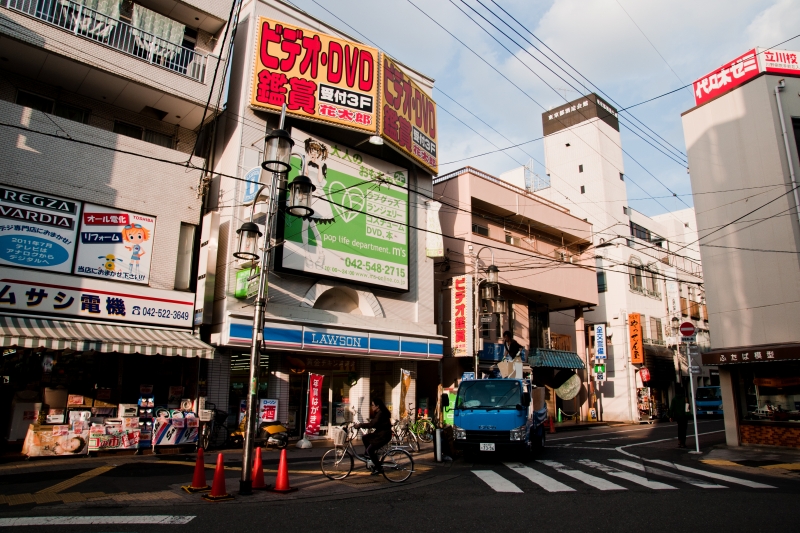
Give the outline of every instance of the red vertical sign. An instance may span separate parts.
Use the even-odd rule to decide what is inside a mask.
[[[306,432],[309,435],[318,435],[322,419],[322,404],[321,400],[322,388],[324,376],[309,373],[309,391]]]

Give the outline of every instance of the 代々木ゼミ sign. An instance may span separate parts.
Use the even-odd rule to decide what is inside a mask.
[[[279,110],[286,104],[288,113],[369,132],[377,132],[378,69],[379,53],[377,49],[358,43],[348,41],[313,30],[261,17],[258,23],[250,104],[255,107]]]
[[[305,173],[316,187],[311,205],[314,212],[310,217],[301,218],[286,214],[283,229],[283,250],[279,267],[395,289],[408,290],[408,170],[404,169],[304,132],[295,128],[292,133],[296,147],[305,147],[306,163]],[[303,171],[300,157],[293,156],[289,183]]]

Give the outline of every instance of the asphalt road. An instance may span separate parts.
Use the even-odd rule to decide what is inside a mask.
[[[360,473],[343,482],[332,482],[321,476],[316,461],[290,463],[290,482],[300,490],[288,495],[262,493],[222,503],[210,503],[180,490],[180,485],[191,479],[192,468],[177,461],[130,462],[97,473],[100,464],[12,474],[0,473],[0,499],[28,493],[40,499],[61,497],[61,501],[19,503],[26,498],[0,506],[0,525],[28,531],[93,532],[201,531],[213,532],[276,530],[293,531],[403,530],[408,531],[546,530],[551,531],[767,531],[771,533],[798,530],[794,507],[800,494],[800,477],[791,472],[727,467],[702,462],[704,458],[677,449],[675,424],[661,424],[653,426],[617,426],[550,435],[545,451],[533,460],[484,454],[437,466],[427,454],[417,457],[417,471],[408,482],[398,485]],[[721,421],[710,420],[699,423],[700,444],[703,451],[724,442]],[[228,490],[234,492],[239,472],[233,463],[226,473]],[[274,481],[274,464],[267,467],[267,483]],[[67,487],[53,494],[53,487]]]

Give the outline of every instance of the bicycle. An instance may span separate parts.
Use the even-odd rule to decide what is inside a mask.
[[[334,443],[334,448],[326,452],[320,460],[321,469],[324,475],[332,480],[341,480],[349,476],[354,466],[354,457],[365,464],[368,470],[372,470],[374,466],[368,456],[358,454],[352,443],[361,431],[354,428],[353,422],[340,426],[334,426],[332,430]],[[391,447],[383,453],[380,460],[383,470],[383,476],[390,482],[399,483],[408,479],[414,471],[414,463],[410,454],[401,448]]]
[[[223,446],[228,442],[229,431],[226,422],[228,416],[228,412],[217,410],[215,404],[211,403],[207,403],[207,407],[214,412],[211,421],[204,423],[198,439],[198,447],[208,450],[212,447]]]
[[[427,443],[432,442],[435,431],[435,426],[432,419],[427,417],[419,418],[410,428],[420,441]]]
[[[408,418],[404,418],[396,421],[393,425],[392,430],[392,441],[396,447],[407,447],[416,452],[419,452],[421,448],[418,437],[410,428],[410,424]]]

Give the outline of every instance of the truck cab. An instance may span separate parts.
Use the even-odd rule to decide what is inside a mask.
[[[697,415],[723,415],[722,399],[720,386],[706,386],[697,388],[695,393],[696,411]]]
[[[453,412],[454,438],[456,448],[463,451],[515,451],[520,452],[533,451],[544,446],[545,438],[544,422],[547,417],[547,410],[544,404],[544,389],[533,387],[528,379],[495,379],[465,380],[460,383]]]

